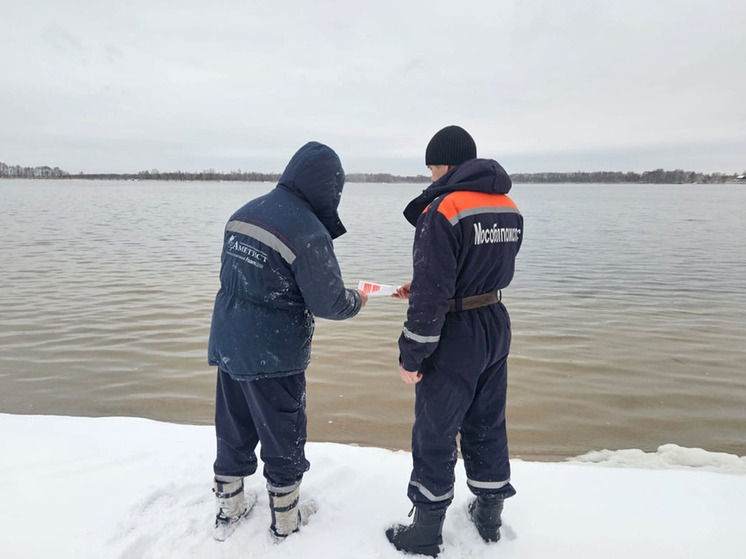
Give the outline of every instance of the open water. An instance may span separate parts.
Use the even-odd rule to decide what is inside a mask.
[[[650,451],[665,442],[746,456],[746,186],[738,185],[517,185],[511,193],[525,217],[525,237],[513,283],[502,295],[513,321],[513,344],[509,365],[508,426],[512,456],[553,461],[597,449],[639,448]],[[246,201],[274,187],[265,183],[190,183],[0,180],[0,413],[138,416],[185,423],[212,423],[215,371],[207,366],[205,355],[214,294],[217,290],[223,225],[232,212]],[[407,310],[404,301],[374,298],[357,318],[341,323],[318,320],[308,381],[309,439],[408,449],[413,411],[413,389],[398,379],[396,342]],[[413,229],[400,215],[403,208],[425,185],[347,184],[339,212],[349,232],[335,243],[343,275],[351,288],[361,279],[398,284],[410,279]]]

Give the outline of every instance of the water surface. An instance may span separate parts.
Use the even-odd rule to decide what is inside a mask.
[[[746,348],[746,188],[739,185],[515,185],[512,195],[525,217],[525,238],[513,283],[503,294],[512,319],[514,338],[509,365],[508,424],[512,455],[531,459],[558,459],[596,449],[642,448],[650,451],[664,442],[746,455]],[[190,183],[2,180],[0,188],[0,412],[81,415],[129,415],[196,424],[212,423],[215,373],[204,361],[213,299],[217,286],[223,224],[237,207],[274,186],[261,183]],[[357,318],[341,323],[318,320],[308,378],[309,435],[310,439],[408,449],[413,409],[413,389],[398,380],[396,343],[407,308],[401,301],[375,299]],[[399,284],[410,279],[413,229],[400,212],[424,185],[348,184],[339,210],[349,233],[334,242],[346,282],[354,287],[359,279]]]

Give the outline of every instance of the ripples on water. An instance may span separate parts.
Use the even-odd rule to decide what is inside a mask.
[[[535,459],[554,459],[602,448],[653,448],[666,442],[746,455],[746,378],[744,374],[746,317],[746,188],[738,185],[516,185],[512,194],[525,216],[526,234],[513,285],[503,295],[513,321],[508,417],[512,455]],[[191,423],[212,423],[214,372],[204,363],[213,296],[217,290],[222,230],[229,215],[247,200],[269,190],[271,184],[50,181],[0,181],[0,267],[0,412],[87,415],[135,415]],[[401,301],[375,299],[357,318],[341,323],[318,320],[309,377],[309,438],[408,449],[413,409],[413,390],[398,379],[396,343],[407,308]],[[340,210],[349,232],[335,243],[345,279],[353,287],[360,278],[398,284],[410,278],[412,230],[400,214],[405,204],[422,189],[422,185],[351,185],[347,185]]]

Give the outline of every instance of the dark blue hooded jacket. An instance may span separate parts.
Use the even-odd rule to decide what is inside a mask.
[[[440,340],[441,330],[448,317],[461,313],[448,314],[450,299],[461,298],[493,292],[507,286],[513,278],[515,258],[521,246],[523,235],[523,219],[517,207],[507,195],[512,184],[506,172],[496,161],[489,159],[471,159],[461,164],[433,183],[407,206],[403,214],[416,228],[413,252],[413,273],[407,318],[399,343],[401,365],[407,371],[419,371],[423,361],[435,351]],[[468,342],[468,328],[462,334]]]
[[[238,379],[252,379],[290,375],[304,371],[309,364],[315,316],[335,320],[347,319],[357,314],[361,306],[360,296],[353,290],[345,289],[331,240],[346,232],[337,212],[344,182],[344,174],[338,155],[326,145],[310,141],[292,157],[275,189],[243,206],[230,219],[225,230],[220,277],[221,287],[216,296],[208,349],[208,361]]]

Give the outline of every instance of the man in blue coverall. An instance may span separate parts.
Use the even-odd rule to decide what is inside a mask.
[[[501,299],[501,292],[513,279],[515,259],[523,239],[523,218],[508,194],[512,180],[495,160],[477,158],[475,140],[461,127],[449,126],[436,133],[426,148],[426,163],[432,174],[433,183],[408,205],[403,214],[416,228],[413,251],[413,279],[394,296],[409,299],[408,316],[399,340],[401,380],[415,385],[416,399],[412,441],[413,468],[407,492],[416,512],[412,525],[394,525],[385,532],[389,540],[400,551],[435,556],[440,550],[445,513],[453,498],[458,433],[469,489],[477,498],[468,506],[468,513],[483,541],[498,541],[504,499],[516,494],[511,484],[505,416],[507,380],[507,361],[511,339],[510,319]]]

